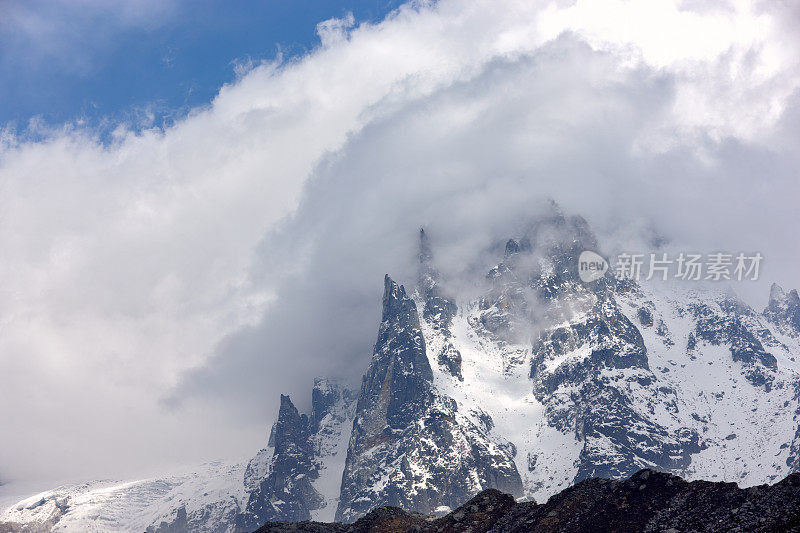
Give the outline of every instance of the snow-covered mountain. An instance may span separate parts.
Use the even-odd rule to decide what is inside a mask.
[[[445,514],[488,487],[540,502],[589,476],[628,477],[643,467],[673,473],[685,478],[734,481],[746,486],[775,481],[800,468],[800,297],[773,285],[766,310],[755,311],[729,291],[683,285],[645,284],[615,278],[611,273],[590,284],[579,280],[576,261],[580,252],[599,248],[584,219],[564,216],[556,207],[546,216],[537,218],[499,249],[496,266],[474,280],[480,296],[465,297],[441,280],[426,233],[420,232],[419,277],[406,288],[386,276],[378,340],[358,393],[325,378],[314,382],[311,413],[302,415],[285,395],[267,447],[245,465],[209,465],[196,474],[120,484],[96,483],[59,488],[30,498],[7,509],[0,518],[0,531],[74,530],[167,531],[251,531],[267,520],[355,520],[376,506],[393,505],[430,514]]]
[[[64,486],[32,496],[6,509],[0,517],[0,531],[7,532],[23,531],[28,532],[67,531],[95,532],[118,531],[170,531],[165,524],[174,524],[172,531],[226,531],[216,525],[231,522],[237,515],[240,503],[245,495],[243,483],[244,464],[213,463],[202,466],[194,472],[155,479],[128,481],[100,481]]]
[[[9,507],[0,516],[0,532],[95,531],[99,532],[114,531],[161,533],[195,532],[214,533],[253,531],[269,519],[315,520],[333,521],[357,395],[332,380],[316,379],[312,392],[312,416],[300,415],[288,396],[282,396],[278,418],[273,426],[267,446],[246,463],[213,463],[205,465],[193,472],[135,481],[101,481],[64,486],[32,496]]]

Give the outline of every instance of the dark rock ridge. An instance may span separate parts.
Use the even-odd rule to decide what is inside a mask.
[[[249,496],[245,512],[239,518],[239,526],[243,531],[256,526],[263,516],[273,521],[277,515],[289,520],[310,520],[310,511],[319,507],[323,499],[310,483],[319,476],[313,460],[313,445],[310,438],[312,428],[307,415],[301,415],[287,395],[281,395],[280,410],[273,434],[275,447],[270,473]]]
[[[297,523],[267,523],[256,533],[299,532],[335,533],[408,532],[428,533],[481,532],[511,533],[602,532],[709,532],[744,531],[753,532],[800,531],[800,474],[793,474],[778,483],[741,489],[734,483],[700,481],[688,482],[676,476],[645,469],[624,480],[597,478],[587,479],[550,498],[544,505],[531,502],[516,503],[513,497],[496,490],[486,490],[446,516],[438,518],[407,512],[395,507],[380,507],[351,524],[303,522]]]
[[[338,406],[345,409],[355,401],[355,395],[347,389],[323,379],[317,379],[312,390],[312,408],[311,415],[300,414],[288,396],[282,394],[278,418],[271,431],[270,446],[274,448],[271,458],[266,450],[251,461],[245,473],[245,484],[250,491],[245,508],[236,519],[236,531],[251,531],[267,520],[288,520],[293,521],[310,520],[312,511],[320,508],[325,504],[324,497],[314,488],[313,483],[320,475],[320,456],[324,451],[320,446],[333,428],[328,422],[341,422],[333,419],[342,415],[334,410]]]

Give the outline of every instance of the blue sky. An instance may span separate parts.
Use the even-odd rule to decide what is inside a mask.
[[[234,66],[239,62],[270,60],[281,54],[286,59],[303,54],[320,43],[314,28],[319,21],[352,13],[356,22],[380,20],[400,3],[396,0],[247,0],[228,2],[222,0],[182,1],[123,1],[110,8],[107,3],[91,0],[73,2],[0,0],[0,125],[11,124],[18,131],[24,129],[32,117],[39,117],[50,126],[84,119],[89,126],[107,129],[122,120],[138,126],[146,111],[154,113],[154,125],[161,126],[185,114],[190,108],[209,102],[223,84],[235,79]]]

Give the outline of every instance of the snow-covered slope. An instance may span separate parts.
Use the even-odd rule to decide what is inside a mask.
[[[663,294],[643,287],[619,298],[619,309],[641,333],[647,355],[648,373],[638,369],[604,369],[597,378],[616,387],[629,399],[635,412],[664,430],[667,442],[682,436],[697,436],[686,466],[680,467],[656,464],[629,448],[623,452],[639,467],[654,467],[675,472],[687,478],[732,481],[748,486],[775,481],[796,470],[786,463],[797,455],[790,450],[798,427],[797,415],[800,343],[797,338],[782,336],[773,325],[749,309],[749,327],[773,343],[768,348],[778,364],[773,368],[761,368],[771,386],[755,385],[748,377],[748,363],[733,361],[730,344],[700,341],[689,351],[690,335],[696,336],[697,321],[690,310],[697,305],[709,305],[720,320],[726,317],[724,293],[688,291]],[[574,416],[563,426],[549,419],[545,411],[578,408],[585,397],[576,397],[576,383],[555,388],[542,403],[532,389],[530,345],[493,341],[481,332],[479,304],[467,302],[460,305],[447,338],[424,320],[422,329],[431,355],[447,343],[460,352],[463,381],[453,376],[445,365],[433,363],[436,390],[457,400],[459,411],[478,420],[491,420],[488,433],[499,442],[512,442],[516,449],[515,462],[522,477],[526,497],[542,501],[578,480],[578,472],[586,440]],[[556,354],[544,361],[544,371],[549,377],[581,364],[591,356],[592,348],[583,345]],[[618,452],[611,442],[599,442],[600,453],[606,460],[593,459],[595,468]],[[639,309],[648,309],[654,324],[641,325]],[[651,427],[641,438],[653,438]]]
[[[243,480],[244,464],[212,463],[203,466],[195,472],[161,478],[122,482],[102,481],[64,486],[32,496],[10,507],[0,515],[0,531],[78,531],[91,532],[128,531],[141,533],[164,522],[174,522],[178,516],[194,531],[205,532],[230,530],[224,525],[232,522],[244,493]]]
[[[787,462],[791,456],[791,446],[798,424],[795,413],[798,407],[798,385],[800,345],[797,338],[782,337],[775,326],[730,294],[708,291],[680,291],[674,288],[669,295],[652,291],[633,294],[623,300],[629,317],[637,316],[639,309],[651,309],[654,325],[639,325],[648,350],[650,364],[657,376],[659,385],[675,391],[679,424],[701,435],[701,449],[692,455],[691,462],[682,473],[688,478],[732,481],[748,486],[779,480],[792,471]],[[755,345],[742,356],[737,357],[737,348],[750,334]]]
[[[0,532],[34,532],[61,531],[65,532],[230,533],[253,530],[268,519],[311,518],[295,491],[298,484],[294,477],[300,467],[294,445],[301,433],[306,440],[302,444],[306,459],[302,464],[308,469],[303,473],[311,478],[307,487],[315,503],[314,519],[332,521],[338,503],[339,491],[355,404],[355,395],[334,381],[320,379],[315,382],[312,395],[313,412],[310,417],[297,413],[287,396],[268,445],[246,463],[213,463],[202,465],[193,471],[159,478],[130,481],[99,481],[63,486],[27,498],[0,512]],[[268,503],[260,508],[256,505],[260,500]],[[299,514],[286,516],[290,508]],[[283,495],[286,501],[281,501],[276,495]],[[300,428],[296,425],[300,423],[308,425]]]
[[[441,283],[425,231],[420,234],[420,274],[412,308],[404,308],[405,319],[398,321],[385,307],[378,343],[362,389],[363,413],[358,415],[348,458],[355,472],[346,469],[339,518],[351,521],[377,505],[391,504],[428,512],[454,494],[464,501],[467,493],[508,483],[509,476],[519,475],[523,483],[515,495],[540,501],[589,476],[625,477],[644,467],[672,472],[693,479],[719,479],[751,485],[773,481],[797,469],[798,437],[799,344],[796,317],[796,294],[775,288],[767,310],[758,314],[727,289],[669,284],[642,284],[608,275],[593,283],[583,283],[577,275],[577,258],[582,251],[598,249],[595,237],[580,217],[565,217],[555,208],[549,216],[533,220],[521,236],[507,242],[502,260],[476,283],[482,295],[463,300]],[[460,451],[456,443],[463,432],[510,456],[516,472],[509,472],[500,458]],[[443,450],[428,408],[414,404],[427,396],[427,405],[448,405],[436,410],[438,418],[458,420],[452,447]],[[405,424],[386,418],[382,398],[392,401],[415,390],[393,410],[407,409],[415,415]],[[467,488],[455,485],[438,467],[443,463],[469,467],[462,477],[475,481]],[[415,385],[398,389],[391,365],[401,369],[404,381]],[[417,362],[415,351],[425,351],[427,361]],[[414,423],[423,426],[430,434],[414,429]]]
[[[358,393],[325,378],[314,381],[311,413],[301,414],[285,395],[267,447],[246,464],[207,464],[195,473],[127,483],[97,482],[58,488],[17,503],[0,515],[0,531],[251,531],[267,520],[355,520],[376,506],[388,504],[441,515],[486,488],[498,488],[521,498],[542,501],[588,476],[627,477],[643,467],[671,472],[686,478],[736,482],[743,486],[772,482],[800,469],[800,297],[773,285],[767,309],[756,312],[724,287],[618,280],[610,273],[588,284],[577,277],[577,257],[584,250],[598,250],[594,236],[581,217],[565,217],[555,206],[549,215],[533,219],[523,231],[499,248],[496,266],[472,280],[468,297],[440,278],[426,233],[420,232],[419,277],[409,290],[387,277],[378,340]]]
[[[583,220],[555,215],[551,220],[535,222],[525,235],[508,242],[502,262],[487,274],[488,288],[479,299],[459,301],[448,329],[423,314],[422,327],[438,393],[457,400],[457,410],[485,426],[487,434],[498,443],[513,443],[515,464],[523,479],[524,497],[541,501],[587,476],[623,477],[647,466],[690,478],[732,481],[747,486],[775,481],[798,469],[800,390],[800,333],[796,325],[797,294],[774,287],[769,307],[761,314],[743,303],[728,289],[676,284],[643,284],[606,278],[592,285],[576,280],[577,254],[597,247]],[[457,353],[458,373],[442,354]],[[421,307],[429,297],[424,290],[417,295]]]

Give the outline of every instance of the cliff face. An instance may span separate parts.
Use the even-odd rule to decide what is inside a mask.
[[[385,280],[382,321],[372,361],[363,381],[344,472],[337,519],[350,522],[379,505],[390,505],[427,512],[453,507],[483,488],[495,487],[521,493],[521,482],[510,454],[491,441],[474,424],[458,413],[456,402],[433,388],[433,373],[428,358],[415,303],[404,290],[387,276]]]
[[[282,395],[278,419],[273,431],[274,453],[269,473],[250,494],[245,511],[239,518],[238,523],[241,530],[253,529],[265,520],[274,520],[278,517],[296,521],[311,519],[310,510],[315,509],[323,503],[323,497],[313,488],[312,481],[318,477],[317,466],[314,462],[313,445],[310,438],[312,428],[308,417],[299,413],[288,396]]]
[[[299,521],[322,517],[320,511],[333,510],[337,502],[330,498],[328,486],[333,478],[335,486],[341,475],[340,465],[343,461],[346,450],[342,443],[349,433],[356,398],[353,392],[330,380],[317,379],[312,390],[312,410],[310,416],[300,414],[288,396],[282,395],[278,418],[270,434],[270,449],[265,450],[253,459],[246,470],[245,478],[248,494],[244,509],[236,518],[235,531],[252,531],[267,520],[284,520]],[[330,511],[329,519],[334,517]]]

